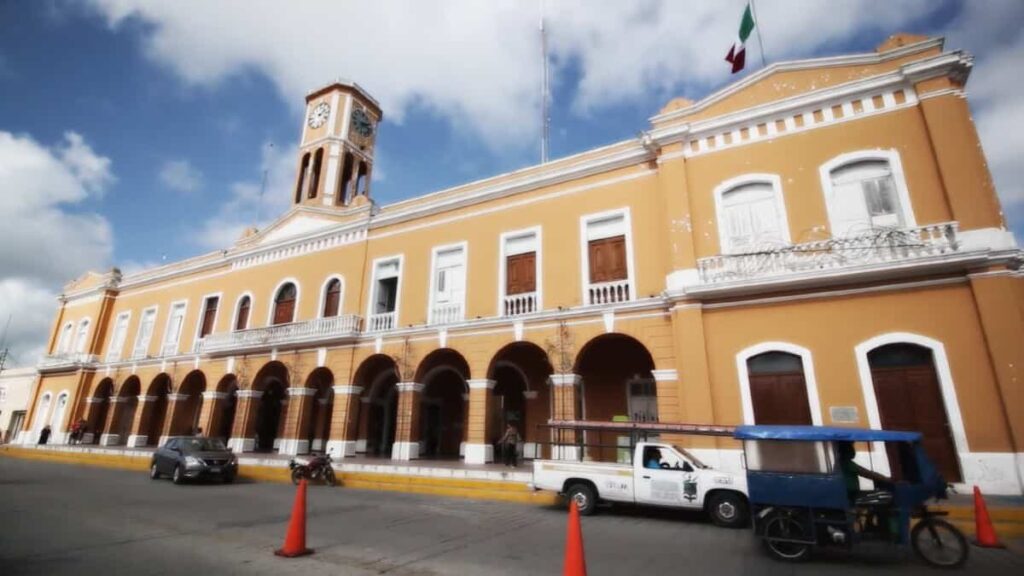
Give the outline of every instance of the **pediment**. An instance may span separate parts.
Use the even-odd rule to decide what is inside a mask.
[[[261,235],[257,243],[259,245],[274,243],[284,239],[311,234],[338,225],[334,220],[299,214],[297,214],[272,226]]]

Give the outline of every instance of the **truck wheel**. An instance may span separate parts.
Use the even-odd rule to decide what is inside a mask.
[[[707,511],[713,523],[718,526],[729,528],[738,528],[745,527],[748,523],[748,513],[746,500],[740,494],[733,492],[718,492],[711,495],[707,505]]]
[[[586,484],[582,483],[572,484],[565,494],[569,500],[575,502],[577,506],[579,514],[584,516],[593,514],[596,509],[597,503],[597,496],[593,488]]]

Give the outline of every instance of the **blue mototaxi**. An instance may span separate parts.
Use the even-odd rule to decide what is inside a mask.
[[[923,449],[920,433],[817,426],[763,426],[737,426],[734,435],[743,445],[753,529],[762,539],[767,550],[777,559],[795,561],[807,559],[813,547],[830,545],[850,547],[865,540],[884,541],[903,546],[909,544],[922,559],[933,566],[954,567],[964,564],[968,554],[967,540],[956,527],[942,519],[943,512],[927,509],[926,502],[946,498],[949,487]],[[870,471],[854,461],[856,443],[867,443],[866,457],[871,457],[870,443],[885,443],[893,466],[893,480]],[[859,474],[874,482],[873,490],[860,490]]]

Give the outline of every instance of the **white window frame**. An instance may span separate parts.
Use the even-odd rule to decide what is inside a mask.
[[[131,319],[131,310],[120,312],[115,319],[105,359],[107,362],[118,361],[122,359],[124,346],[127,341],[128,330]],[[117,326],[122,318],[125,318],[124,329],[122,341],[118,347],[115,339],[117,335]]]
[[[504,304],[506,293],[507,258],[510,256],[507,252],[507,242],[513,239],[530,235],[534,235],[535,249],[535,278],[536,308],[535,312],[543,311],[542,244],[542,226],[538,225],[532,227],[500,233],[499,242],[499,256],[498,269],[499,285],[497,305],[497,316],[501,318],[504,314]]]
[[[317,318],[324,318],[324,308],[326,303],[327,291],[328,287],[332,280],[337,279],[340,283],[339,290],[340,288],[339,296],[338,311],[337,316],[343,316],[345,291],[346,286],[344,276],[336,273],[328,276],[322,284],[320,291],[320,296],[318,302]]]
[[[588,291],[591,284],[589,276],[589,248],[588,227],[590,223],[621,216],[623,220],[627,266],[627,279],[630,297],[626,302],[636,301],[638,298],[637,294],[632,231],[630,206],[597,213],[587,214],[580,217],[581,286],[581,302],[583,306],[589,306]]]
[[[398,264],[398,271],[396,277],[398,277],[395,300],[395,329],[399,326],[401,298],[402,292],[402,277],[404,270],[404,253],[400,254],[376,258],[371,263],[372,267],[371,282],[369,287],[370,293],[367,306],[367,319],[376,314],[374,310],[376,302],[378,278],[378,270],[381,264],[386,263],[390,261],[397,260]]]
[[[140,314],[139,324],[137,330],[136,337],[133,342],[133,346],[131,356],[132,359],[145,358],[149,356],[149,349],[151,348],[157,320],[159,307],[156,305],[143,309]],[[139,340],[142,334],[142,329],[146,316],[149,312],[153,312],[153,326],[148,339],[146,343],[145,348],[140,355],[136,353],[140,344]]]
[[[85,354],[87,350],[89,332],[91,327],[91,319],[87,317],[80,320],[77,325],[74,335],[74,340],[71,352],[75,354]]]
[[[823,163],[819,168],[820,177],[824,202],[826,206],[831,236],[834,238],[843,237],[836,234],[836,212],[829,200],[833,195],[832,172],[849,164],[865,161],[883,161],[888,162],[893,179],[901,209],[905,228],[915,228],[917,225],[900,156],[896,149],[878,149],[856,151],[841,154]]]
[[[234,304],[229,332],[237,332],[236,325],[237,327],[238,314],[242,300],[246,297],[249,297],[250,305],[245,329],[247,330],[252,328],[252,322],[254,306],[254,298],[253,293],[249,291],[245,291],[237,297]]]
[[[59,435],[64,433],[64,427],[62,427],[62,421],[68,417],[67,410],[70,403],[70,391],[65,389],[58,393],[53,402],[53,406],[48,419],[51,430],[51,437],[55,438],[56,442],[63,443],[63,439]],[[60,403],[63,398],[65,404],[60,407]],[[58,419],[58,410],[62,411],[61,412]]]
[[[54,353],[57,355],[65,354],[69,351],[74,339],[74,321],[67,321],[61,328],[55,348]]]
[[[714,188],[713,193],[715,203],[716,219],[718,230],[719,250],[722,255],[732,253],[733,247],[729,245],[725,215],[724,196],[729,192],[746,185],[755,184],[768,184],[772,188],[777,211],[780,216],[780,225],[782,229],[783,239],[786,245],[792,244],[792,240],[782,186],[781,178],[778,174],[762,173],[750,173],[731,178],[722,182]]]
[[[293,312],[293,317],[290,323],[294,323],[298,321],[300,308],[299,307],[301,300],[301,285],[297,279],[293,277],[288,277],[280,280],[271,293],[270,301],[268,305],[267,318],[265,326],[269,327],[273,326],[276,298],[283,286],[288,283],[294,284],[296,291],[296,295],[295,304]],[[252,309],[250,305],[250,314]]]
[[[436,280],[438,257],[440,253],[459,250],[461,254],[461,262],[463,269],[461,318],[457,321],[465,320],[466,314],[466,303],[468,299],[468,241],[461,241],[432,247],[430,272],[428,280],[428,297],[427,324],[434,324],[434,309],[437,304]]]
[[[171,356],[176,355],[181,351],[182,338],[184,331],[185,321],[188,309],[188,299],[183,299],[171,302],[167,319],[165,322],[165,330],[162,337],[159,351],[161,356]],[[165,354],[168,343],[168,337],[170,332],[171,322],[173,320],[175,308],[180,305],[182,309],[182,319],[175,348],[173,354]]]
[[[199,339],[208,302],[211,298],[218,298],[218,307],[215,313],[212,334],[216,332],[216,327],[223,304],[223,292],[205,294],[201,299],[201,307],[200,307],[192,343],[194,348]]]

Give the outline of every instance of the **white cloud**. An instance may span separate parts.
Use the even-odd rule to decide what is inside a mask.
[[[74,210],[74,206],[91,197],[99,197],[115,179],[109,159],[95,153],[79,134],[68,132],[61,143],[49,148],[26,136],[0,131],[0,211],[4,216],[4,226],[0,227],[0,323],[12,316],[9,340],[16,363],[31,364],[44,343],[57,305],[55,297],[64,283],[90,269],[98,269],[110,263],[113,242],[110,225],[101,215]]]
[[[183,193],[190,193],[199,190],[203,184],[203,177],[201,172],[190,164],[187,160],[171,160],[164,163],[159,172],[158,177],[161,183],[169,189],[175,191]]]
[[[230,186],[231,197],[217,209],[214,215],[206,220],[194,238],[201,247],[208,249],[226,249],[233,245],[240,237],[246,228],[253,227],[262,228],[285,212],[290,206],[290,196],[287,191],[293,189],[298,149],[296,145],[280,148],[264,143],[259,174],[266,172],[267,178],[264,194],[262,178],[238,181]]]

